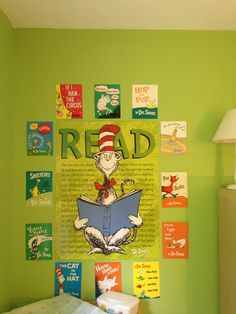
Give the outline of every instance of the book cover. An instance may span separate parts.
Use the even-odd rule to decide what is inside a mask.
[[[52,259],[52,224],[50,223],[44,223],[42,224],[26,224],[25,226],[26,256],[26,260],[45,260]]]
[[[187,149],[186,143],[187,131],[186,121],[169,121],[165,122],[161,122],[161,151],[163,155],[176,156],[180,155],[184,155],[186,153]]]
[[[132,115],[133,119],[156,119],[158,116],[158,85],[151,85],[143,84],[141,85],[133,85],[132,88]]]
[[[52,155],[53,153],[53,123],[51,122],[37,121],[28,121],[27,124],[27,155],[30,156],[45,156]]]
[[[52,204],[52,171],[26,171],[26,205],[30,207],[41,206],[51,206]]]
[[[83,113],[82,92],[82,85],[80,84],[57,84],[56,87],[56,106],[57,118],[60,119],[79,119],[83,118]]]
[[[188,194],[187,177],[187,173],[185,172],[163,172],[162,174],[161,172],[162,204],[163,208],[182,208],[180,207],[187,208],[188,206]]]
[[[120,98],[120,85],[118,84],[98,84],[100,85],[95,85],[94,89],[95,95],[95,118],[99,119],[114,118],[120,118],[120,105],[121,107]]]
[[[141,194],[142,190],[135,190],[118,198],[111,203],[107,205],[101,204],[94,201],[88,199],[83,196],[77,199],[78,205],[79,215],[80,219],[84,218],[88,218],[87,226],[91,226],[95,227],[101,231],[104,236],[108,236],[114,233],[121,228],[126,227],[131,228],[133,226],[128,218],[129,215],[137,216]]]
[[[99,262],[95,263],[95,280],[96,298],[100,295],[105,292],[112,291],[121,292],[121,263],[119,262]]]
[[[186,222],[163,222],[162,225],[162,242],[163,258],[188,258],[188,223]]]
[[[144,299],[155,298],[160,297],[160,269],[159,262],[137,262],[133,263],[133,283],[134,295],[139,298]]]
[[[82,263],[80,262],[56,262],[55,265],[55,296],[63,294],[63,293],[67,293],[75,297],[80,298],[81,296],[81,289]]]

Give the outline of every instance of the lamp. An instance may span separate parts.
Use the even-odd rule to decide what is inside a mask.
[[[236,107],[235,109],[231,109],[227,111],[224,117],[221,122],[220,126],[218,128],[214,137],[212,141],[214,143],[235,143],[235,155],[236,153]],[[236,190],[236,165],[235,163],[234,178],[234,184],[231,184],[226,187],[228,189],[232,189]]]

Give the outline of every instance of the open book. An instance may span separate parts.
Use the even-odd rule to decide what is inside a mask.
[[[115,233],[118,230],[124,227],[128,227],[129,228],[134,226],[130,221],[128,217],[129,215],[138,216],[138,211],[141,194],[142,190],[134,190],[118,198],[111,203],[106,205],[98,203],[87,198],[83,196],[77,199],[78,204],[79,214],[80,219],[84,218],[88,218],[87,226],[91,226],[96,228],[100,230],[104,236],[108,236]]]

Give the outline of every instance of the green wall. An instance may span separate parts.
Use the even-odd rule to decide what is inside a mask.
[[[26,120],[48,120],[55,121],[55,84],[60,83],[83,83],[84,119],[93,119],[93,83],[120,83],[122,90],[122,119],[130,119],[131,87],[132,83],[157,83],[159,88],[159,121],[187,120],[188,130],[188,154],[183,157],[160,157],[160,171],[187,171],[189,184],[189,209],[160,209],[160,221],[189,221],[190,258],[186,260],[169,260],[160,258],[161,278],[161,298],[142,301],[143,314],[163,313],[172,314],[217,314],[219,306],[218,285],[218,229],[217,206],[217,188],[232,181],[233,167],[233,147],[212,144],[211,140],[219,122],[227,108],[235,107],[236,101],[236,32],[180,31],[114,31],[42,30],[20,29],[15,31],[14,76],[11,83],[14,106],[10,107],[11,116],[10,124],[13,132],[11,157],[13,164],[12,189],[13,201],[11,217],[7,226],[12,228],[11,290],[11,306],[21,305],[36,300],[54,295],[54,266],[55,260],[31,262],[25,260],[25,239],[24,231],[25,223],[55,222],[55,208],[25,208],[25,170],[55,169],[56,157],[26,157]],[[82,298],[87,299],[94,299],[94,281],[93,268],[94,262],[84,260],[83,267]],[[123,261],[122,265],[123,275],[123,292],[132,293],[132,275],[129,271],[132,261]],[[4,244],[7,251],[8,245]]]
[[[10,281],[11,271],[9,262],[11,257],[11,228],[12,224],[11,215],[12,207],[11,203],[12,193],[11,182],[12,164],[11,137],[12,131],[12,127],[9,123],[14,113],[14,107],[12,102],[11,93],[12,68],[13,35],[13,31],[9,22],[0,11],[0,96],[0,135],[1,157],[0,169],[1,179],[0,197],[1,201],[0,206],[0,276],[0,309],[8,309],[10,302]]]

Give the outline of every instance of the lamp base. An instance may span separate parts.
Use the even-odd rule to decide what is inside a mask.
[[[231,184],[226,187],[226,188],[232,190],[236,190],[236,184]]]

